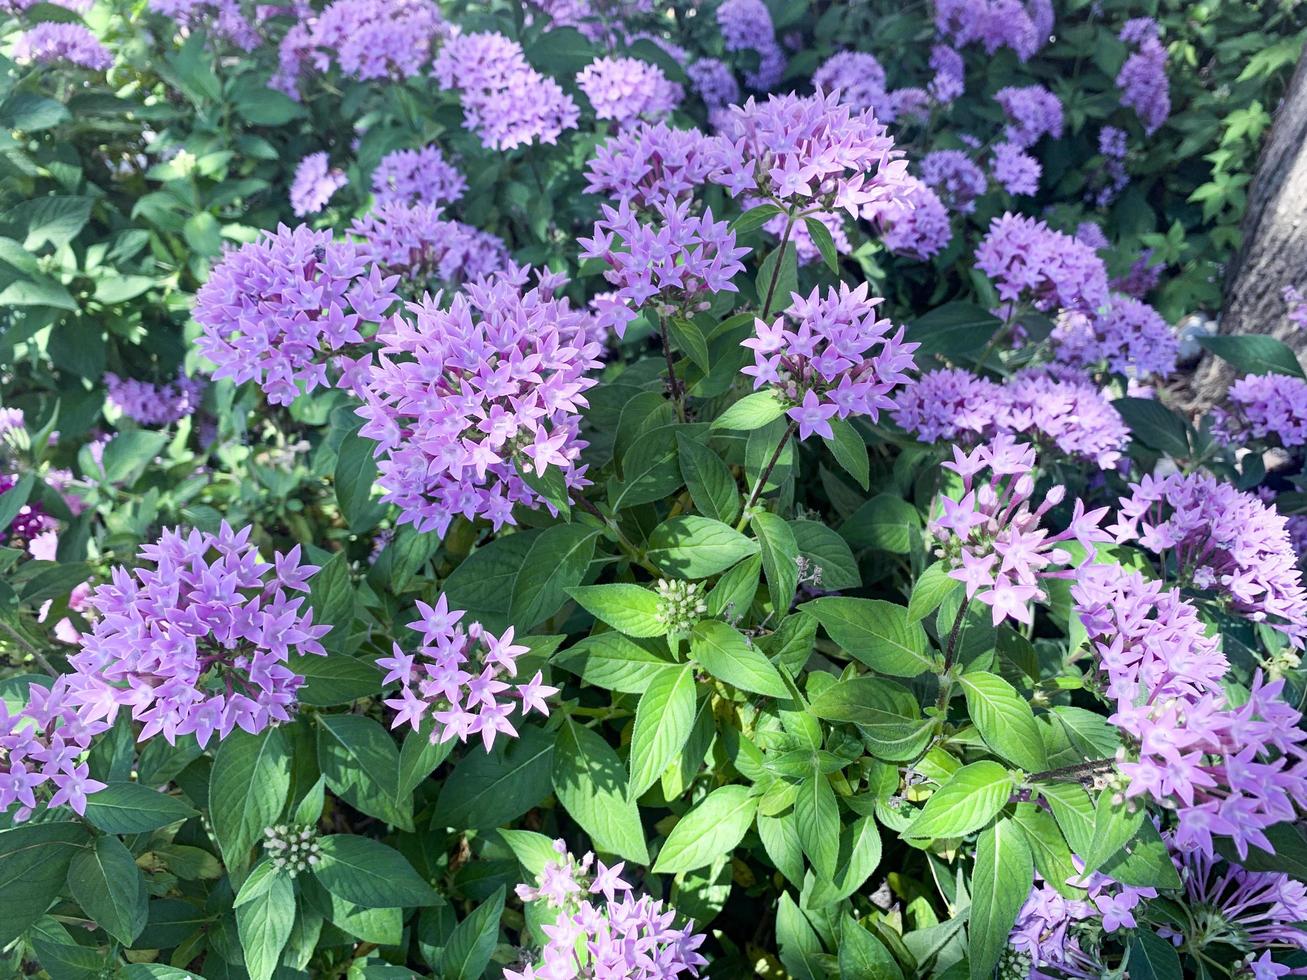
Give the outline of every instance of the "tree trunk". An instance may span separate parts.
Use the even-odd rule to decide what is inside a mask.
[[[1250,187],[1246,213],[1241,224],[1242,242],[1227,270],[1224,290],[1225,296],[1218,329],[1223,334],[1267,333],[1286,342],[1297,352],[1307,351],[1307,333],[1288,320],[1281,292],[1285,285],[1295,285],[1307,292],[1307,53],[1300,59],[1286,93],[1277,111]],[[1219,401],[1234,378],[1234,370],[1209,354],[1203,358],[1191,383],[1194,409],[1202,410]]]

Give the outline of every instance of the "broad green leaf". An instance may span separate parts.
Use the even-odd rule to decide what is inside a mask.
[[[221,742],[215,756],[209,783],[209,807],[214,836],[228,865],[245,866],[250,850],[261,838],[264,828],[275,823],[285,804],[290,789],[290,755],[284,734],[280,728],[272,727],[254,736],[237,729]]]
[[[734,628],[720,621],[700,621],[691,632],[691,656],[716,678],[745,691],[787,699],[790,694],[779,673],[763,653]]]
[[[111,782],[103,789],[88,796],[85,815],[88,821],[102,831],[117,834],[144,833],[194,816],[196,811],[177,798],[156,791],[138,783],[130,782]]]
[[[780,872],[797,888],[802,888],[804,884],[805,868],[802,848],[797,829],[795,816],[792,811],[776,816],[757,814],[758,833],[768,857]]]
[[[830,881],[815,881],[807,900],[808,905],[815,908],[841,901],[857,892],[879,865],[882,854],[882,844],[875,818],[871,816],[863,816],[841,830],[835,872]]]
[[[797,250],[793,242],[784,241],[766,255],[760,265],[755,287],[764,316],[773,316],[790,303],[790,295],[797,290]]]
[[[925,569],[918,577],[913,586],[908,606],[908,623],[916,623],[922,621],[938,608],[953,592],[962,587],[962,583],[949,575],[949,569],[946,562],[936,562]]]
[[[804,519],[789,521],[799,552],[809,563],[813,573],[819,570],[820,578],[814,583],[814,587],[830,591],[838,591],[857,588],[862,584],[857,562],[847,544],[836,532],[817,521]]]
[[[246,968],[252,980],[270,980],[277,969],[282,951],[290,937],[296,914],[295,892],[290,879],[283,874],[272,874],[259,893],[242,902],[249,879],[237,899],[236,908],[237,927]]]
[[[870,486],[870,465],[867,446],[855,427],[847,420],[836,416],[828,420],[833,433],[833,439],[822,439],[842,468],[846,471],[865,492]]]
[[[498,537],[476,549],[458,565],[445,581],[443,590],[451,608],[466,609],[468,620],[478,620],[489,629],[500,631],[512,624],[508,612],[516,581],[525,566],[526,557],[542,531],[526,531]]]
[[[890,761],[909,761],[921,753],[930,737],[934,727],[933,720],[921,718],[920,708],[913,694],[898,683],[869,676],[851,678],[828,686],[812,699],[809,710],[817,717],[830,721],[853,723],[862,731],[869,751],[878,758]]]
[[[1140,824],[1138,833],[1102,865],[1102,872],[1116,881],[1134,887],[1176,890],[1183,886],[1167,846],[1150,820],[1145,820]]]
[[[315,624],[332,625],[332,630],[323,641],[324,646],[333,651],[340,650],[347,639],[354,616],[355,594],[345,553],[341,550],[321,565],[310,581],[309,604],[313,611]]]
[[[796,827],[802,848],[814,870],[821,880],[830,881],[835,875],[839,846],[840,824],[838,804],[829,780],[818,771],[803,779],[793,805]]]
[[[999,676],[979,670],[960,675],[959,682],[964,691],[970,717],[986,743],[996,754],[1028,771],[1042,771],[1048,767],[1043,740],[1030,705],[1013,686]]]
[[[557,612],[567,600],[567,589],[580,585],[592,558],[598,530],[577,524],[551,526],[535,539],[514,582],[508,610],[508,619],[521,631],[526,631]]]
[[[82,824],[70,822],[23,824],[0,832],[0,945],[8,945],[42,916],[64,887],[70,863],[75,855],[91,847],[90,831]]]
[[[1268,335],[1253,334],[1249,335],[1221,335],[1197,338],[1197,342],[1209,352],[1234,366],[1239,373],[1256,375],[1281,374],[1303,378],[1304,373],[1296,355],[1290,347],[1281,341]]]
[[[614,511],[664,499],[678,489],[683,483],[678,463],[677,436],[685,432],[684,426],[672,424],[659,427],[641,434],[622,457],[621,478],[610,480],[607,488],[609,504]]]
[[[759,229],[774,217],[785,213],[780,207],[774,204],[767,203],[754,206],[737,217],[730,223],[730,229],[738,238]]]
[[[34,485],[35,477],[29,473],[20,478],[11,488],[0,495],[0,532],[7,530],[13,520],[27,503]]]
[[[332,792],[360,811],[406,829],[412,829],[411,801],[407,798],[400,800],[399,774],[400,756],[392,736],[377,722],[361,714],[317,714],[317,757],[320,770]]]
[[[446,980],[476,980],[482,976],[495,949],[506,892],[505,886],[501,884],[490,897],[458,924],[445,945],[440,962],[440,976]]]
[[[1011,820],[1022,832],[1035,864],[1042,878],[1065,895],[1070,890],[1066,883],[1079,875],[1072,861],[1071,851],[1053,816],[1046,810],[1033,803],[1017,803]]]
[[[67,878],[70,891],[87,916],[123,945],[130,946],[144,928],[148,917],[146,886],[142,874],[130,852],[116,836],[100,836],[93,846],[80,851],[68,866]]]
[[[1114,805],[1112,791],[1100,792],[1095,808],[1093,834],[1088,848],[1083,852],[1078,852],[1084,861],[1086,874],[1099,870],[1104,863],[1135,837],[1146,816],[1146,808],[1140,807],[1133,810],[1126,805]]]
[[[650,536],[647,557],[670,577],[689,580],[706,578],[721,572],[748,556],[757,552],[759,545],[725,523],[708,517],[685,515],[666,520],[655,528]]]
[[[828,975],[823,963],[823,950],[819,937],[789,893],[784,892],[776,909],[776,937],[781,961],[793,980],[824,980]]]
[[[561,863],[552,840],[546,835],[530,831],[501,828],[496,831],[514,853],[525,872],[531,877],[539,877],[547,865]]]
[[[919,623],[909,622],[907,608],[883,600],[841,597],[823,597],[803,604],[800,608],[816,617],[829,636],[844,650],[863,663],[881,673],[903,677],[914,677],[924,672],[938,670],[939,666],[924,629]]]
[[[591,586],[580,586],[567,589],[567,593],[590,614],[627,636],[642,638],[658,637],[666,634],[666,627],[658,615],[661,605],[660,597],[651,590],[638,585],[621,583]]]
[[[750,523],[761,549],[764,573],[775,614],[781,616],[788,612],[796,593],[799,576],[798,562],[799,550],[793,531],[784,519],[768,511],[758,511],[753,514]]]
[[[839,261],[835,243],[831,231],[818,216],[806,216],[804,220],[805,226],[813,243],[821,255],[825,263],[834,274],[839,275]]]
[[[1031,853],[1019,829],[1008,820],[1000,820],[979,834],[971,883],[971,910],[969,920],[969,963],[971,980],[985,980],[991,976],[1002,954],[1009,947],[1008,939],[1019,912],[1029,895],[1034,878],[1034,867]]]
[[[671,317],[666,321],[671,338],[675,341],[676,347],[686,354],[695,365],[706,374],[710,369],[710,359],[707,341],[702,331],[693,321],[680,317]]]
[[[1147,398],[1126,397],[1114,400],[1112,404],[1130,429],[1134,438],[1144,445],[1177,458],[1184,458],[1191,455],[1187,428],[1183,420],[1158,400]]]
[[[838,530],[855,552],[871,549],[906,555],[910,549],[911,531],[921,527],[921,517],[915,507],[895,495],[880,494],[867,501],[845,520]]]
[[[131,485],[145,468],[150,465],[167,443],[166,433],[140,429],[133,429],[117,433],[104,448],[103,465],[106,482],[117,484]]]
[[[675,670],[664,672],[649,684],[637,707],[630,748],[630,775],[628,794],[631,799],[637,799],[658,780],[663,771],[677,758],[690,734],[695,718],[696,694],[692,667],[687,663]]]
[[[529,44],[524,52],[529,63],[544,74],[573,76],[586,66],[598,56],[595,46],[575,27],[554,27]]]
[[[728,524],[734,522],[739,515],[741,504],[739,489],[729,467],[719,455],[700,442],[678,433],[678,459],[681,473],[697,509],[705,516]]]
[[[753,604],[761,581],[762,557],[756,553],[725,572],[709,592],[706,600],[709,616],[731,619],[745,615]]]
[[[950,302],[930,311],[908,324],[906,334],[909,341],[921,343],[918,357],[935,354],[953,357],[979,353],[1002,325],[1002,321],[980,306],[963,302]]]
[[[598,850],[616,854],[640,864],[647,863],[648,854],[638,810],[633,800],[628,798],[627,773],[616,753],[601,735],[568,719],[560,729],[553,764],[553,787],[560,803],[587,833]]]
[[[840,919],[840,941],[838,945],[838,962],[841,977],[854,977],[878,980],[903,980],[903,973],[897,962],[879,939],[847,915]]]
[[[724,429],[736,431],[751,431],[762,427],[783,415],[786,409],[770,390],[764,390],[747,395],[727,408],[712,424],[712,429]]]
[[[588,636],[555,656],[553,664],[580,676],[590,684],[610,690],[625,693],[639,694],[644,692],[652,681],[666,671],[677,669],[679,665],[668,659],[664,643],[660,651],[650,650],[650,645],[642,644],[617,632],[609,631]]]
[[[36,197],[21,203],[4,214],[0,219],[3,224],[19,225],[25,228],[24,247],[33,252],[39,251],[46,244],[59,248],[71,242],[89,221],[93,202],[90,197],[50,195]]]
[[[922,839],[952,837],[960,837],[979,829],[991,820],[1007,802],[1014,788],[1012,777],[1003,766],[993,761],[983,760],[961,768],[929,798],[925,806],[901,833],[904,838]]]
[[[372,838],[345,834],[324,836],[320,841],[321,857],[314,871],[317,881],[331,893],[348,902],[367,908],[409,907],[433,904],[439,897],[399,852]]]
[[[1134,931],[1129,943],[1129,977],[1133,980],[1181,980],[1185,976],[1178,953],[1173,944],[1145,926]]]
[[[719,856],[734,851],[752,824],[757,808],[757,801],[747,786],[727,785],[713,791],[675,825],[659,853],[653,868],[654,873],[676,873],[706,866]]]
[[[1092,843],[1094,831],[1094,806],[1085,789],[1077,783],[1055,783],[1040,786],[1039,791],[1047,803],[1072,852],[1079,854],[1087,853]]]
[[[518,739],[497,742],[492,752],[473,751],[464,756],[444,782],[434,810],[432,827],[443,827],[488,829],[509,823],[540,803],[550,793],[555,734],[531,725],[520,726]]]
[[[334,477],[335,494],[340,510],[351,530],[365,532],[374,526],[384,512],[384,507],[371,499],[372,488],[378,475],[378,466],[373,455],[377,447],[374,442],[360,435],[356,429],[346,434],[339,447]]]

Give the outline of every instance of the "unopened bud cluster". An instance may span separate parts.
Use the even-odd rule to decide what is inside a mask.
[[[291,878],[317,865],[321,854],[316,832],[312,827],[298,827],[279,824],[264,829],[264,847],[276,869],[287,872]]]
[[[659,579],[656,588],[661,601],[656,617],[665,627],[669,633],[684,633],[689,631],[707,611],[707,607],[702,584],[682,581],[670,581]]]

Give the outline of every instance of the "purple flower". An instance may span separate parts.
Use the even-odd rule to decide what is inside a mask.
[[[444,205],[460,200],[466,189],[466,179],[456,168],[446,162],[439,147],[432,144],[417,150],[405,149],[393,151],[382,157],[372,176],[372,187],[377,207],[392,204],[411,205],[415,204]]]
[[[1051,340],[1054,360],[1061,365],[1084,371],[1098,370],[1104,364],[1110,371],[1136,378],[1165,377],[1174,371],[1180,344],[1174,330],[1152,307],[1140,300],[1113,292],[1105,306],[1092,315],[1076,310],[1067,311],[1059,316]]]
[[[173,19],[185,30],[205,30],[213,36],[231,43],[245,52],[252,51],[260,45],[263,39],[256,27],[244,13],[240,0],[150,0],[149,6],[151,10]]]
[[[1127,135],[1123,130],[1112,126],[1104,126],[1099,132],[1099,153],[1102,158],[1101,165],[1090,175],[1091,189],[1086,198],[1096,207],[1103,208],[1111,204],[1130,182],[1125,163],[1127,152]]]
[[[1002,46],[1010,47],[1022,61],[1027,60],[1049,40],[1053,24],[1053,15],[1050,0],[1030,0],[1024,3],[1020,0],[939,0],[934,4],[936,29],[957,48],[976,42],[981,43],[988,54],[993,54]]]
[[[920,164],[923,182],[935,191],[943,203],[952,210],[961,213],[971,213],[975,208],[975,199],[987,191],[988,182],[982,169],[963,151],[947,149],[933,151],[922,157]]]
[[[626,41],[625,30],[627,18],[637,14],[652,12],[653,0],[529,0],[530,6],[544,12],[554,25],[574,27],[590,40],[604,43],[610,46],[616,41]]]
[[[1041,310],[1067,309],[1093,311],[1106,304],[1108,298],[1105,266],[1092,248],[1063,233],[1049,229],[1044,222],[1010,213],[993,220],[976,253],[976,267],[995,280],[1000,298],[1007,302],[1028,301]]]
[[[1020,146],[1014,143],[1002,142],[995,146],[991,163],[993,179],[1011,195],[1033,195],[1037,193],[1042,170],[1040,163]]]
[[[301,393],[329,383],[326,370],[330,356],[364,340],[358,329],[365,323],[380,321],[398,298],[393,291],[399,277],[383,277],[376,267],[368,271],[360,247],[332,239],[331,231],[314,231],[302,225],[292,229],[282,226],[274,233],[264,231],[262,239],[226,253],[196,296],[194,316],[204,330],[197,342],[198,351],[215,364],[214,378],[230,377],[238,384],[255,379],[274,404],[289,405]]]
[[[906,255],[923,261],[942,251],[952,241],[952,230],[948,210],[934,190],[915,177],[907,176],[902,200],[890,202],[878,207],[871,205],[864,208],[862,216],[877,226],[886,247],[893,252]]]
[[[290,191],[290,199],[294,214],[299,217],[320,212],[336,192],[349,182],[341,169],[330,168],[327,152],[317,152],[304,157],[298,165]]]
[[[731,52],[755,51],[759,59],[758,70],[745,72],[745,83],[754,91],[767,91],[779,83],[784,72],[786,61],[784,53],[776,40],[774,26],[770,12],[763,0],[723,0],[716,10],[716,17],[726,51]]]
[[[740,89],[730,68],[722,61],[712,58],[702,58],[689,65],[686,69],[686,73],[695,91],[709,109],[721,109],[740,101]]]
[[[1061,104],[1055,95],[1042,86],[1033,85],[1022,87],[1005,87],[996,93],[995,98],[1008,118],[1005,133],[1007,141],[1023,148],[1030,147],[1046,134],[1056,139],[1061,137],[1063,130],[1063,113]]]
[[[1300,328],[1307,328],[1307,301],[1298,288],[1292,285],[1285,285],[1282,290],[1281,295],[1287,307],[1286,316],[1289,320]]]
[[[525,289],[528,271],[522,268],[467,285],[442,309],[440,294],[425,297],[382,326],[377,335],[382,349],[360,393],[361,435],[376,441],[383,501],[400,507],[400,522],[444,534],[455,516],[488,519],[495,529],[514,522],[513,505],[557,509],[526,482],[555,475],[569,491],[583,486],[585,467],[577,462],[585,444],[579,437],[580,409],[587,405],[583,393],[597,382],[584,374],[598,365],[599,344],[589,341],[590,316],[552,295],[566,280],[543,273],[537,285]]]
[[[824,93],[838,93],[840,101],[857,110],[869,110],[881,117],[885,116],[886,105],[885,70],[873,55],[865,52],[847,51],[837,53],[826,60],[811,77],[814,89]]]
[[[706,181],[713,162],[707,153],[709,142],[700,131],[675,129],[660,122],[638,124],[612,136],[597,146],[585,173],[588,192],[602,194],[616,202],[625,201],[638,208],[651,208],[669,198],[685,199]]]
[[[511,259],[507,248],[499,237],[462,222],[444,219],[440,208],[433,205],[392,203],[379,206],[366,216],[355,220],[350,229],[351,234],[360,238],[360,255],[367,263],[379,265],[388,274],[395,274],[424,287],[433,277],[445,283],[456,285],[508,269]]]
[[[549,714],[545,699],[559,690],[543,684],[540,671],[527,684],[511,684],[517,673],[517,659],[530,648],[513,644],[514,630],[511,626],[498,638],[475,621],[465,629],[459,625],[466,612],[449,609],[443,594],[433,607],[420,601],[416,604],[421,618],[407,625],[423,637],[417,652],[408,654],[395,642],[392,656],[377,659],[377,666],[387,671],[382,684],[399,681],[399,697],[387,698],[384,704],[397,711],[391,727],[409,724],[416,732],[430,716],[432,744],[479,734],[488,752],[499,733],[514,739],[518,734],[509,718],[519,703],[524,715],[534,709],[544,716]]]
[[[30,500],[20,508],[4,531],[5,538],[30,547],[32,542],[41,534],[56,527],[58,523],[48,513],[39,501]],[[16,473],[0,473],[0,496],[16,486],[20,478]]]
[[[65,63],[95,70],[106,70],[113,65],[113,56],[88,28],[81,24],[48,22],[42,22],[20,34],[14,46],[13,57],[17,62],[45,64]]]
[[[436,59],[433,72],[441,88],[460,90],[465,127],[477,133],[486,149],[504,150],[539,142],[553,145],[564,130],[575,128],[579,117],[577,106],[555,81],[538,74],[527,62],[520,45],[497,33],[469,33],[455,36],[445,43]]]
[[[1133,263],[1127,273],[1112,280],[1111,287],[1114,291],[1142,300],[1146,296],[1158,285],[1165,267],[1162,263],[1152,264],[1152,250],[1146,248]]]
[[[955,48],[942,44],[936,44],[931,49],[930,67],[935,73],[928,87],[932,99],[941,104],[949,104],[962,95],[965,89],[965,64],[962,56]]]
[[[603,218],[595,224],[593,238],[579,238],[582,259],[601,259],[609,266],[603,277],[617,289],[614,297],[597,304],[601,326],[614,328],[620,338],[643,305],[654,303],[658,316],[695,314],[708,303],[712,293],[737,291],[731,280],[745,268],[739,260],[749,249],[735,246],[735,236],[726,221],[715,221],[710,209],[700,216],[689,213],[690,202],[669,197],[654,207],[648,222],[643,222],[625,200],[615,209],[603,204]]]
[[[1227,444],[1242,445],[1249,439],[1263,440],[1287,449],[1294,449],[1307,445],[1307,382],[1300,378],[1278,374],[1245,376],[1234,383],[1227,393],[1228,407],[1220,406],[1213,410],[1215,434]]]
[[[108,404],[127,417],[142,425],[152,426],[169,425],[192,414],[197,410],[203,389],[202,383],[179,372],[176,381],[159,385],[132,379],[123,379],[111,372],[106,372],[103,379],[106,387]]]
[[[851,290],[845,283],[829,289],[824,298],[817,287],[808,295],[791,294],[791,305],[770,324],[756,318],[754,336],[741,343],[754,351],[754,364],[741,372],[754,378],[754,389],[769,387],[788,408],[790,417],[800,426],[800,439],[814,432],[831,439],[828,418],[863,414],[876,421],[880,409],[892,407],[891,391],[908,380],[907,372],[915,367],[912,355],[918,345],[904,342],[902,327],[895,331],[890,320],[876,318],[881,297],[868,298],[866,282]]]
[[[1157,896],[1153,888],[1136,888],[1120,884],[1105,875],[1095,873],[1084,879],[1074,877],[1070,882],[1082,897],[1068,898],[1049,884],[1038,879],[1019,913],[1009,938],[1013,970],[1009,975],[1036,978],[1064,977],[1079,980],[1099,980],[1112,972],[1101,958],[1095,920],[1102,919],[1102,931],[1110,933],[1122,927],[1133,928],[1136,924],[1133,911],[1143,899]],[[1082,868],[1084,863],[1074,857],[1075,867]]]
[[[1128,56],[1116,78],[1116,84],[1121,93],[1121,105],[1134,109],[1148,135],[1154,133],[1169,117],[1171,105],[1168,80],[1166,73],[1167,53],[1159,38],[1158,24],[1150,18],[1136,18],[1127,22],[1120,34],[1121,41],[1137,46],[1135,50]]]
[[[666,117],[679,105],[684,96],[683,87],[667,79],[664,73],[656,65],[633,58],[605,57],[591,62],[576,77],[577,84],[590,102],[598,119],[611,119],[620,126],[628,125],[642,119],[651,121]]]
[[[177,735],[194,734],[202,747],[215,731],[223,739],[237,726],[254,734],[274,723],[288,721],[303,679],[286,666],[290,653],[326,655],[319,641],[331,627],[315,626],[301,596],[318,567],[299,564],[299,546],[265,563],[249,539],[250,527],[236,533],[224,522],[216,535],[201,531],[165,530],[156,544],[142,546],[137,569],[113,568],[111,583],[97,587],[88,604],[98,615],[91,632],[81,634],[81,650],[69,658],[76,672],[69,684],[83,720],[113,722],[120,709],[129,709],[133,719],[143,723],[140,740],[160,734],[172,745]]]

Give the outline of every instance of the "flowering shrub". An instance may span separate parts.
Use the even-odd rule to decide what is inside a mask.
[[[1289,348],[1267,337],[1203,337],[1239,378],[1206,417],[1176,407],[1192,344],[1181,318],[1216,309],[1262,135],[1299,52],[1307,15],[1292,5],[940,0],[923,5],[726,0],[540,0],[463,4],[436,0],[0,0],[5,161],[0,193],[0,971],[6,976],[180,980],[772,977],[1272,978],[1307,975],[1307,669],[1306,375]],[[1307,323],[1299,282],[1282,290],[1286,318]]]

